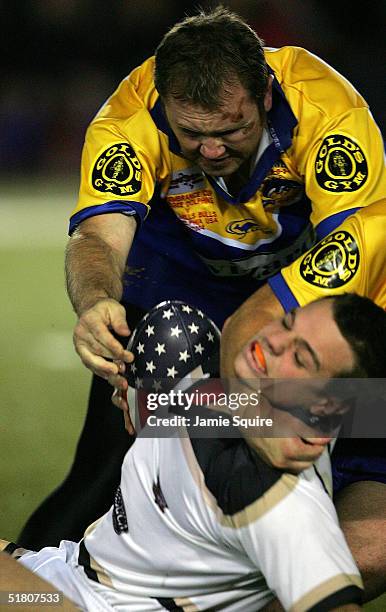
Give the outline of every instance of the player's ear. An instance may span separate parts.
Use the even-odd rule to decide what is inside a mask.
[[[266,112],[270,112],[272,105],[272,90],[273,76],[269,74],[267,88],[264,98],[264,108]]]
[[[310,410],[312,414],[320,417],[333,415],[342,415],[346,413],[350,408],[349,402],[335,397],[323,397],[313,403]]]

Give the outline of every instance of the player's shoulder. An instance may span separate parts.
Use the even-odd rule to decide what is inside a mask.
[[[386,198],[382,198],[382,199],[376,202],[361,208],[350,218],[355,221],[356,220],[362,223],[381,223],[383,227],[386,225]]]
[[[282,471],[268,465],[250,448],[243,438],[232,438],[191,439],[192,448],[196,459],[203,474],[206,486],[214,497],[219,507],[225,515],[233,515],[242,511],[247,507],[261,499],[270,491],[281,487],[284,475]],[[295,476],[291,488],[295,485],[296,477]]]
[[[152,56],[136,67],[121,81],[116,89],[101,107],[94,120],[113,119],[119,119],[126,120],[137,111],[147,110],[151,110],[158,100],[159,96],[154,83],[154,57]]]
[[[376,202],[362,207],[356,210],[354,214],[348,216],[342,224],[340,229],[338,227],[334,234],[339,234],[339,229],[350,231],[354,237],[358,238],[362,237],[365,245],[367,246],[368,250],[372,250],[375,245],[378,249],[379,241],[384,241],[386,229],[386,197]],[[371,240],[375,241],[373,244]]]
[[[154,78],[155,57],[151,56],[129,74],[127,78],[134,86],[139,96],[145,101],[148,96],[155,95],[158,99],[158,94],[155,89]]]
[[[284,82],[293,83],[304,81],[304,83],[317,75],[325,77],[332,76],[339,81],[347,81],[336,70],[320,57],[305,48],[297,46],[284,46],[279,48],[265,47],[265,53],[266,61],[276,73],[280,74]]]
[[[350,108],[367,106],[365,100],[348,80],[322,58],[304,48],[295,46],[285,46],[280,48],[266,48],[265,53],[267,62],[274,72],[277,79],[289,101],[296,105],[297,96],[301,96],[307,99],[308,104],[314,104],[319,110],[328,115],[337,115]],[[327,89],[330,95],[324,95]]]

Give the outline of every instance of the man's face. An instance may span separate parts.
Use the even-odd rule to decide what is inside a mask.
[[[260,115],[256,102],[251,99],[249,94],[239,83],[228,87],[219,108],[213,111],[168,97],[164,105],[168,121],[179,142],[183,155],[189,160],[195,163],[207,174],[214,177],[221,176],[225,177],[234,174],[242,164],[248,160],[256,153],[262,133],[264,120]],[[266,112],[271,108],[271,81],[263,102]]]
[[[330,378],[336,376],[342,369],[349,370],[354,366],[354,357],[351,349],[347,341],[342,335],[333,317],[332,304],[329,299],[312,303],[302,308],[298,308],[271,322],[266,325],[244,345],[237,355],[234,362],[234,370],[236,375],[241,378]]]
[[[337,375],[342,369],[349,370],[354,366],[354,356],[351,348],[334,321],[331,300],[316,302],[290,312],[266,325],[243,346],[234,359],[233,370],[227,374],[234,377],[230,381],[230,388],[242,391],[259,389],[271,407],[288,409],[300,407],[320,416],[331,414],[342,409],[342,404],[326,396],[325,389],[329,379]],[[284,436],[299,435],[305,437],[312,435],[312,430],[290,414],[281,411],[274,411],[276,428],[275,435]],[[227,335],[227,342],[233,341]]]

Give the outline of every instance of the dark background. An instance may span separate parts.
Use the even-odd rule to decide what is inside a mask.
[[[0,177],[77,174],[85,127],[101,105],[130,70],[151,54],[167,29],[186,14],[192,14],[200,3],[172,0],[0,0],[1,21],[0,54],[2,69],[0,104]],[[347,77],[366,98],[381,129],[385,134],[385,40],[386,2],[382,0],[358,3],[350,1],[308,0],[226,0],[222,3],[244,16],[270,47],[291,44],[304,46],[324,59]],[[219,3],[201,1],[201,6],[214,6]]]

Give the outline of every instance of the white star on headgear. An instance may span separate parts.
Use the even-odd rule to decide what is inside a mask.
[[[187,350],[186,350],[182,352],[180,350],[179,355],[179,361],[184,361],[186,363],[187,361],[190,357]]]
[[[158,354],[160,357],[161,353],[166,353],[165,346],[164,342],[163,344],[157,343],[155,350]]]
[[[198,333],[200,327],[193,323],[190,326],[189,324],[188,327],[190,331],[191,334],[196,333]]]
[[[148,371],[152,374],[153,372],[156,368],[153,361],[149,361],[151,362],[146,362],[146,371]]]
[[[202,343],[198,343],[200,344],[194,345],[195,351],[195,353],[199,353],[201,355],[204,350],[204,349],[201,344]]]
[[[144,351],[144,344],[142,343],[138,343],[137,348],[137,350],[138,354],[142,353],[143,355]]]
[[[160,391],[158,390],[162,389],[162,385],[161,381],[154,380],[152,387],[155,391]]]
[[[182,307],[182,311],[187,313],[190,314],[192,312],[192,308],[188,305],[183,305]]]
[[[169,320],[174,314],[172,310],[170,309],[163,311],[163,319],[167,318]]]
[[[172,368],[167,368],[167,376],[173,378],[173,380],[178,372],[175,368],[174,365]]]
[[[152,335],[154,335],[154,326],[152,326],[149,324],[145,331],[145,332],[149,338]]]
[[[131,372],[135,373],[137,370],[136,366],[133,362],[130,367],[131,371]]]
[[[207,334],[207,337],[210,342],[213,342],[214,341],[214,337],[212,333],[212,332],[209,331]]]
[[[197,314],[202,318],[204,318],[204,315],[202,311],[201,310],[197,310]]]
[[[135,380],[135,387],[138,389],[143,387],[143,380],[138,377]]]
[[[170,335],[171,337],[175,336],[175,337],[179,338],[179,334],[183,333],[182,332],[182,331],[177,324],[176,327],[170,329],[171,333]]]

